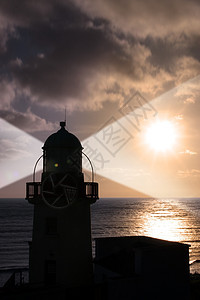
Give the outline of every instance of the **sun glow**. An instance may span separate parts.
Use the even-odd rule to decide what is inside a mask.
[[[145,141],[154,151],[159,152],[165,152],[173,149],[176,143],[177,138],[177,134],[175,126],[173,122],[172,121],[164,120],[157,120],[157,121],[151,124],[147,129],[145,135]]]
[[[180,241],[185,238],[184,233],[185,232],[179,232],[182,224],[180,220],[175,218],[173,220],[173,217],[169,218],[166,217],[166,219],[161,219],[159,220],[158,218],[154,219],[155,218],[150,218],[145,226],[146,227],[145,229],[147,233],[147,235],[153,237],[167,240],[174,241]]]

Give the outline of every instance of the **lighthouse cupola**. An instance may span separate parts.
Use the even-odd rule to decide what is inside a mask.
[[[43,169],[44,176],[48,176],[51,172],[58,173],[67,173],[65,172],[71,173],[77,176],[82,172],[82,148],[81,144],[79,140],[76,136],[69,132],[65,128],[65,122],[60,122],[61,129],[49,136],[44,144],[43,149],[44,153],[43,160],[44,164]]]

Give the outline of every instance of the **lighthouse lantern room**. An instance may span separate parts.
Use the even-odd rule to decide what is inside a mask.
[[[35,182],[35,166],[34,170],[33,181],[26,184],[26,198],[34,207],[32,242],[30,242],[29,257],[29,275],[30,283],[37,284],[63,284],[68,287],[82,286],[91,284],[93,279],[92,254],[91,228],[90,205],[98,199],[98,183],[94,182],[92,173],[92,182],[85,182],[82,170],[82,147],[80,142],[76,136],[68,132],[65,128],[65,122],[60,122],[61,129],[49,136],[43,146],[43,170],[41,178],[41,182]]]

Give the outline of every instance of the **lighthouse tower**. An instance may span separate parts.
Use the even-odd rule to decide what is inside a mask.
[[[93,279],[92,256],[91,229],[90,205],[98,199],[98,184],[94,182],[84,182],[84,175],[82,172],[82,147],[80,142],[76,136],[68,132],[65,128],[65,122],[60,122],[61,129],[49,136],[43,146],[43,172],[41,178],[41,182],[35,182],[35,174],[33,182],[28,182],[26,186],[26,199],[34,205],[34,212],[32,242],[30,242],[29,265],[29,269],[30,283],[51,285],[54,284],[62,284],[68,287],[82,286],[91,284]]]

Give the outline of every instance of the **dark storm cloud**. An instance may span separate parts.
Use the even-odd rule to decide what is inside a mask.
[[[49,30],[48,28],[40,29],[40,33],[39,37],[43,40],[43,36],[50,36],[48,41],[46,37],[45,47],[40,47],[38,54],[30,58],[19,67],[18,66],[13,69],[14,76],[22,86],[29,87],[32,93],[44,99],[44,101],[54,100],[59,96],[59,100],[64,100],[68,97],[77,99],[79,97],[82,99],[87,96],[88,85],[94,78],[97,74],[102,72],[109,63],[113,64],[113,66],[117,65],[119,69],[124,67],[125,63],[122,60],[120,47],[116,42],[111,40],[107,34],[101,30],[92,27],[86,29],[82,28],[64,29],[66,30],[58,29]],[[36,45],[39,45],[40,41],[39,39]],[[32,35],[36,35],[34,31]]]
[[[182,34],[173,39],[171,36],[162,38],[159,37],[155,38],[149,36],[143,40],[144,45],[145,45],[150,49],[151,53],[149,60],[152,64],[156,66],[164,69],[171,73],[174,72],[174,68],[176,64],[177,59],[184,56],[192,57],[198,61],[200,61],[200,36],[196,35],[187,36],[186,34]]]
[[[116,26],[134,35],[142,37],[150,36],[161,37],[161,38],[172,33],[179,34],[184,32],[187,33],[199,33],[199,16],[200,10],[199,1],[195,0],[188,1],[186,0],[160,0],[162,1],[154,0],[135,0],[131,1],[127,0],[74,0],[83,10],[93,17],[103,16],[111,21]]]
[[[133,75],[134,71],[131,66],[132,58],[130,54],[124,46],[124,42],[127,43],[125,35],[113,32],[110,25],[109,21],[102,18],[93,18],[89,17],[68,1],[68,5],[53,1],[48,2],[46,9],[43,0],[41,5],[35,6],[33,1],[27,2],[21,10],[21,3],[15,14],[9,0],[1,9],[15,26],[15,38],[7,43],[7,60],[11,57],[14,51],[17,56],[12,58],[9,65],[15,83],[22,92],[23,89],[31,95],[34,100],[40,103],[52,103],[57,102],[57,107],[61,103],[68,102],[76,106],[85,105],[94,109],[103,99],[100,100],[97,94],[102,86],[102,78],[106,75],[109,67],[110,72],[126,75],[126,74]],[[133,36],[127,44],[134,44]],[[48,18],[44,13],[49,13]]]
[[[4,37],[4,53],[0,57],[3,67],[1,71],[3,80],[2,86],[4,98],[2,108],[11,106],[14,102],[19,101],[20,96],[29,98],[30,104],[34,102],[40,105],[47,105],[59,109],[65,105],[71,110],[100,109],[107,100],[120,103],[132,88],[153,97],[180,82],[194,76],[200,71],[199,60],[198,28],[199,24],[199,6],[197,1],[190,2],[177,0],[173,1],[126,1],[118,0],[98,1],[82,0],[66,1],[62,0],[20,1],[9,0],[0,2],[0,15],[3,16],[0,28],[0,32]]]
[[[30,1],[22,0],[21,1],[15,0],[2,0],[0,4],[1,14],[4,18],[3,21],[13,25],[16,26],[28,26],[35,23],[38,23],[39,20],[45,20],[47,21],[53,12],[53,10],[55,6],[55,1],[50,1],[52,0],[46,1],[47,0],[43,1],[43,0],[39,1],[29,0]]]

